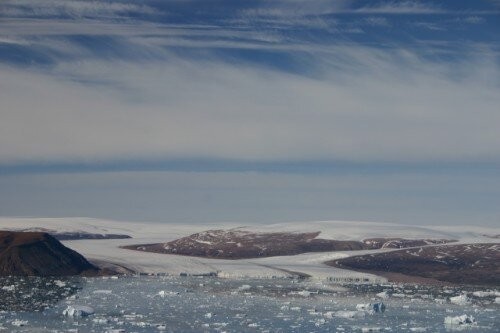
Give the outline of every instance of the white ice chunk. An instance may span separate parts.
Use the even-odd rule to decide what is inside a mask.
[[[13,326],[22,327],[22,326],[26,326],[28,323],[29,322],[25,320],[21,320],[17,319],[11,322],[12,327]]]
[[[92,292],[95,294],[112,294],[112,290],[96,290]]]
[[[358,304],[356,305],[356,309],[359,311],[363,311],[375,313],[376,312],[384,312],[386,307],[384,303],[380,302],[376,302],[378,303],[366,303]]]
[[[165,297],[175,295],[179,295],[179,292],[169,291],[162,290],[160,291],[159,291],[157,295],[161,297]]]
[[[365,316],[365,314],[364,312],[356,311],[338,311],[334,312],[334,314],[335,317],[344,318],[361,318]]]
[[[500,292],[495,290],[496,291],[476,291],[472,293],[474,296],[482,298],[485,297],[498,297],[500,296]]]
[[[238,290],[243,291],[252,289],[251,288],[251,286],[247,284],[243,285],[239,287],[238,286]]]
[[[71,306],[68,306],[62,313],[63,315],[73,317],[81,317],[90,315],[94,313],[94,309],[93,308],[89,306],[79,305],[75,305]]]
[[[390,297],[387,291],[382,291],[384,292],[377,293],[376,296],[382,299],[388,299]]]
[[[470,304],[470,300],[465,293],[458,296],[450,297],[450,302],[454,304],[461,305],[465,305]]]
[[[468,326],[477,325],[477,323],[474,317],[464,314],[464,315],[453,317],[449,316],[445,317],[444,322],[445,325],[458,326]]]
[[[361,304],[357,304],[356,306],[356,309],[359,311],[367,311],[371,309],[371,303],[365,303]]]
[[[311,292],[306,290],[301,290],[303,291],[299,291],[295,294],[305,297],[309,297],[311,294]]]
[[[55,280],[54,283],[56,286],[61,287],[65,287],[66,285],[67,284],[63,281],[59,280]]]

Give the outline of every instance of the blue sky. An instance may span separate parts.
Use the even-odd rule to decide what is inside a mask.
[[[0,215],[81,216],[196,223],[223,221],[259,222],[321,219],[380,220],[412,224],[500,224],[500,168],[500,56],[500,1],[489,0],[433,1],[280,0],[272,1],[160,0],[136,1],[17,0],[0,3]]]

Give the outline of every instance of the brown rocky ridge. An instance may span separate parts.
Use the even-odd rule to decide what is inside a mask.
[[[410,276],[457,284],[500,286],[500,244],[492,243],[484,243],[480,244],[467,244],[420,247],[383,253],[356,256],[327,262],[327,264],[337,267],[385,276],[390,280],[394,277],[396,281],[405,276]]]
[[[80,254],[64,246],[56,239],[47,233],[39,232],[22,232],[0,231],[0,276],[59,276],[82,275],[96,275],[99,271],[95,266],[90,263]]]
[[[228,230],[210,230],[185,237],[166,243],[132,245],[123,247],[128,249],[160,253],[226,259],[238,259],[290,255],[294,255],[309,252],[347,251],[386,248],[398,248],[422,245],[447,243],[453,240],[411,240],[399,238],[381,238],[367,239],[362,241],[321,239],[317,238],[321,232],[296,233],[292,232],[279,232],[257,233],[239,229],[232,229]]]

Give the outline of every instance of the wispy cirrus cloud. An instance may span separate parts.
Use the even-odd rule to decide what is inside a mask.
[[[15,17],[31,17],[42,18],[46,17],[65,18],[115,18],[121,16],[128,16],[132,14],[155,14],[154,9],[147,5],[130,2],[116,1],[107,1],[63,0],[43,0],[39,1],[23,0],[6,0],[0,6],[1,10],[0,12],[2,16]]]
[[[455,78],[449,75],[450,67],[427,61],[406,50],[400,50],[398,55],[368,48],[345,46],[330,50],[331,64],[326,60],[321,64],[322,78],[308,78],[252,66],[233,65],[215,60],[195,61],[172,57],[167,63],[132,64],[125,62],[90,61],[60,64],[49,74],[43,72],[2,69],[0,98],[4,110],[0,138],[4,144],[0,154],[2,163],[17,163],[41,160],[67,160],[72,161],[134,158],[143,159],[204,157],[243,160],[284,161],[288,160],[327,159],[364,162],[373,161],[447,161],[488,160],[500,155],[500,139],[496,134],[499,115],[496,111],[499,99],[496,93],[499,83],[486,79],[498,71],[498,66],[483,59],[469,59],[462,66],[468,69]]]
[[[497,96],[498,51],[493,44],[474,43],[467,46],[434,45],[410,35],[410,43],[373,36],[370,28],[407,24],[422,30],[441,26],[433,20],[423,25],[378,13],[436,12],[442,8],[410,1],[378,3],[369,7],[356,7],[353,1],[318,1],[306,8],[303,1],[296,0],[283,12],[284,2],[272,2],[256,8],[233,9],[231,17],[176,21],[151,19],[149,15],[154,3],[132,4],[126,2],[50,1],[35,4],[24,0],[18,6],[28,6],[35,17],[12,17],[0,23],[0,31],[8,31],[0,40],[0,47],[5,47],[0,68],[2,116],[0,139],[7,143],[0,151],[0,163],[35,163],[39,161],[98,161],[118,159],[205,158],[266,161],[306,160],[379,161],[456,161],[497,159],[500,142],[493,125],[499,121],[495,108],[500,102]],[[312,13],[350,11],[366,12],[366,16],[329,17]],[[131,13],[144,15],[126,21],[107,18]],[[475,135],[463,137],[471,125]],[[354,37],[356,31],[368,36]],[[37,120],[30,125],[30,117]]]
[[[415,222],[498,221],[498,167],[500,163],[499,100],[500,43],[494,5],[486,1],[438,1],[290,0],[268,1],[198,0],[158,1],[13,0],[0,2],[0,211],[15,215],[97,215],[106,217],[188,221],[239,220],[270,220],[352,218]]]
[[[396,14],[440,14],[449,12],[449,11],[434,3],[430,2],[417,1],[411,0],[406,1],[384,1],[378,2],[372,5],[366,5],[355,9],[355,11],[359,13]]]

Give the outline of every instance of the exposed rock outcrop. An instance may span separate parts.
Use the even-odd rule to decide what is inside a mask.
[[[428,244],[445,243],[452,240],[411,240],[399,238],[386,238],[368,239],[363,241],[323,239],[319,238],[320,232],[299,233],[295,232],[276,232],[260,233],[237,229],[229,230],[210,230],[185,237],[167,243],[153,244],[131,245],[123,248],[144,251],[204,257],[212,258],[231,259],[253,258],[274,256],[293,255],[309,252],[319,252],[342,251],[364,250],[384,248],[400,248]]]
[[[387,273],[398,273],[410,276],[415,276],[459,284],[491,285],[496,286],[500,285],[500,244],[491,243],[483,244],[467,244],[434,246],[414,248],[383,253],[357,256],[332,261],[327,263],[337,267],[383,275]]]
[[[87,261],[83,256],[61,244],[58,240],[46,233],[40,232],[22,232],[0,231],[0,276],[59,276],[82,275],[94,275],[98,273],[98,269]]]

